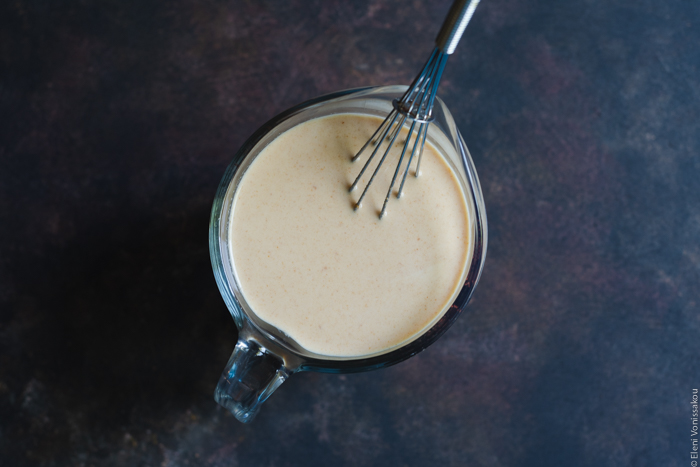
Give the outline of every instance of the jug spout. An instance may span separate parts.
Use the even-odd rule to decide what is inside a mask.
[[[248,423],[256,416],[262,404],[296,369],[287,367],[284,359],[274,353],[257,341],[249,338],[244,325],[234,350],[218,383],[214,395],[216,402],[228,410],[241,422]]]

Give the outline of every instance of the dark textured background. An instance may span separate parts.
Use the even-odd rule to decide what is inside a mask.
[[[88,0],[76,1],[20,0],[0,3],[0,466],[423,466],[690,466],[690,392],[700,386],[700,158],[700,4],[694,1],[610,0],[483,0],[448,67],[439,93],[450,107],[479,169],[491,231],[486,267],[469,310],[440,341],[415,358],[384,371],[347,375],[296,374],[271,397],[254,423],[244,427],[212,401],[213,388],[235,342],[236,330],[218,293],[209,264],[207,244],[208,215],[218,181],[233,153],[257,127],[283,109],[316,95],[350,87],[409,82],[425,61],[450,1],[340,1]]]

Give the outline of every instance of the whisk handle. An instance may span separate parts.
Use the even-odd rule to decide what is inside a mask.
[[[480,0],[456,0],[451,7],[436,39],[436,46],[444,53],[449,55],[453,53]]]

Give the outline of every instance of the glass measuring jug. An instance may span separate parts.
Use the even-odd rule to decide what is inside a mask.
[[[210,227],[210,253],[217,284],[239,330],[238,342],[215,391],[215,399],[243,422],[251,421],[266,398],[293,373],[303,371],[344,373],[370,370],[397,363],[421,351],[443,334],[464,309],[478,281],[484,263],[487,233],[485,212],[479,182],[467,149],[448,110],[442,101],[437,101],[428,138],[435,147],[450,148],[443,151],[463,189],[467,204],[471,231],[470,254],[463,285],[452,304],[434,325],[421,334],[397,347],[357,357],[335,357],[310,352],[283,332],[259,318],[246,300],[236,275],[235,262],[230,255],[229,232],[235,194],[246,171],[261,151],[284,132],[306,121],[335,114],[350,113],[385,116],[392,107],[392,100],[404,93],[405,87],[395,86],[343,91],[308,101],[277,116],[258,130],[243,146],[234,157],[221,182],[213,206]]]

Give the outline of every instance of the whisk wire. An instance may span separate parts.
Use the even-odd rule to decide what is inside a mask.
[[[434,70],[435,70],[435,74],[433,78],[432,87],[429,94],[430,96],[430,100],[428,104],[428,119],[430,119],[432,115],[432,111],[439,84],[447,61],[448,55],[441,53],[440,54],[437,66]]]
[[[371,138],[364,145],[352,159],[352,161],[358,160],[357,159],[370,143],[377,145],[355,180],[351,186],[350,191],[354,190],[362,177],[362,176],[373,159],[391,127],[395,121],[399,114],[399,113],[393,110]],[[381,130],[382,132],[381,137],[373,142],[374,138]],[[386,122],[390,120],[392,122],[385,126]]]
[[[387,148],[379,162],[366,186],[356,204],[354,209],[357,210],[361,205],[361,203],[374,179],[379,171],[383,163],[393,146],[395,141],[399,134],[397,131],[390,140]],[[372,159],[381,145],[385,137],[382,137],[380,141],[360,173],[353,186],[355,186],[366,169],[369,165]],[[406,120],[407,119],[407,115],[402,115],[401,121],[398,125],[400,129]],[[397,112],[393,119],[395,120],[400,114]],[[384,132],[384,136],[388,132],[388,128]]]
[[[433,68],[433,62],[437,55],[440,53],[437,47],[435,47],[426,63],[420,73],[416,77],[402,97],[400,102],[410,102],[414,101],[415,97],[414,95],[418,93],[425,88],[424,82],[430,78],[430,72]]]
[[[388,139],[392,139],[395,135],[396,133],[400,131],[400,126],[397,124],[393,126],[390,133],[389,134]],[[396,110],[393,111],[396,112]]]
[[[380,219],[383,218],[386,212],[386,207],[392,191],[394,185],[399,172],[407,149],[410,141],[410,139],[416,124],[416,120],[413,120],[408,134],[406,143],[405,143],[402,151],[397,165],[388,191],[387,192],[380,214]]]
[[[402,164],[406,152],[411,142],[411,139],[417,122],[420,122],[419,130],[413,143],[413,147],[397,194],[397,199],[402,196],[406,177],[417,148],[420,144],[419,161],[422,154],[427,134],[427,127],[429,123],[418,119],[418,114],[412,122],[401,154],[380,214],[380,220],[386,212],[386,206]],[[413,115],[414,108],[417,104],[417,113],[427,105],[431,110],[435,91],[439,82],[439,64],[438,66],[437,81],[433,73],[422,74],[421,80],[425,80],[425,85],[412,101],[407,112],[407,116]],[[429,66],[433,60],[437,56],[439,59],[441,55],[436,48],[428,62]],[[427,116],[430,119],[430,110]],[[419,173],[416,169],[416,177]],[[434,66],[431,71],[435,70]]]
[[[352,157],[351,162],[355,162],[366,148],[370,145],[370,143],[374,144],[378,143],[376,137],[382,130],[390,118],[396,112],[393,110],[389,115],[382,123],[377,129],[374,133],[365,143],[359,151]],[[352,191],[354,188],[354,183],[350,190]]]
[[[430,93],[430,101],[428,105],[429,110],[428,115],[428,121],[426,124],[426,131],[424,135],[422,140],[415,171],[415,177],[418,177],[420,173],[420,169],[425,141],[427,133],[427,126],[429,122],[432,117],[432,112],[434,101],[437,91],[438,86],[446,63],[448,56],[443,54],[439,63],[436,70],[436,75],[433,81],[433,88]]]
[[[421,121],[416,140],[413,146],[409,159],[404,172],[397,196],[399,199],[403,194],[403,188],[412,162],[418,147],[418,142],[421,141],[421,147],[420,151],[422,152],[426,137],[427,133],[427,123]],[[418,167],[416,170],[416,176],[418,176]]]

